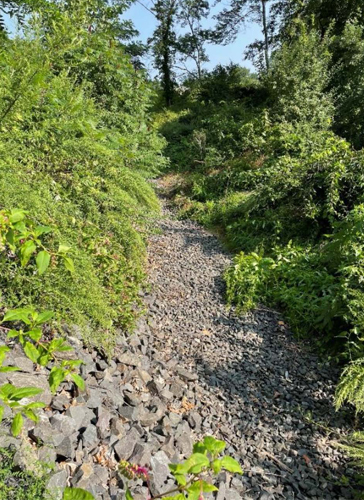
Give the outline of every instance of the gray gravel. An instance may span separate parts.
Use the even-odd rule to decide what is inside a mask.
[[[264,308],[240,318],[225,306],[222,273],[232,260],[216,238],[193,222],[176,220],[172,212],[165,208],[164,217],[159,224],[161,233],[152,237],[149,252],[149,269],[151,292],[145,298],[149,308],[148,324],[153,335],[151,358],[176,368],[172,371],[181,379],[190,383],[188,399],[193,407],[184,417],[197,438],[210,433],[228,442],[228,451],[241,461],[245,473],[243,479],[235,478],[227,486],[238,492],[240,497],[228,492],[225,484],[216,498],[232,498],[259,499],[282,498],[298,499],[311,498],[327,499],[352,498],[352,491],[339,482],[342,475],[350,476],[353,472],[348,466],[344,457],[335,445],[335,440],[346,431],[348,424],[333,408],[333,394],[338,375],[337,370],[320,361],[306,346],[298,344],[279,315]],[[188,443],[183,444],[187,451]]]
[[[149,254],[150,291],[142,294],[148,314],[139,321],[134,335],[122,336],[109,361],[101,353],[84,346],[76,327],[67,331],[69,341],[74,348],[74,355],[85,362],[80,371],[86,383],[86,392],[79,392],[72,383],[63,383],[54,397],[47,388],[50,367],[36,371],[17,345],[6,362],[21,367],[21,373],[0,373],[0,384],[25,382],[46,389],[40,397],[50,405],[40,412],[40,423],[26,421],[21,440],[9,437],[10,415],[6,414],[0,428],[0,447],[15,446],[17,466],[33,470],[39,460],[55,464],[55,471],[50,474],[49,487],[59,500],[66,485],[88,489],[98,500],[125,500],[127,484],[118,472],[118,460],[127,460],[150,468],[150,491],[154,497],[174,487],[167,463],[181,461],[190,454],[194,442],[208,434],[227,441],[227,452],[241,462],[244,472],[242,477],[223,473],[218,476],[216,500],[261,499],[336,499],[353,498],[353,491],[340,481],[343,474],[350,478],[353,474],[334,441],[349,429],[349,423],[333,411],[333,393],[338,374],[332,366],[321,365],[315,355],[295,341],[279,315],[264,308],[241,318],[225,308],[222,272],[231,262],[216,238],[192,222],[175,220],[172,212],[165,210],[164,217],[158,222],[161,232],[151,238]],[[130,485],[135,500],[147,500],[149,496],[147,485],[138,479]],[[5,337],[0,337],[0,344],[5,342]]]

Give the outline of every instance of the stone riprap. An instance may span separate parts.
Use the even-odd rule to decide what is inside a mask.
[[[8,436],[9,421],[5,419],[1,428],[0,447],[15,446],[15,460],[21,467],[34,465],[37,459],[57,465],[48,482],[53,493],[67,485],[88,489],[98,500],[125,499],[126,482],[117,472],[117,461],[126,460],[150,467],[152,495],[157,496],[174,486],[167,463],[180,461],[191,453],[193,443],[207,434],[226,441],[228,453],[240,461],[244,471],[243,477],[222,473],[217,478],[218,493],[213,495],[217,500],[260,499],[336,499],[353,498],[353,492],[341,482],[341,476],[354,474],[335,442],[347,429],[342,415],[333,410],[333,396],[338,374],[336,370],[318,359],[307,347],[296,342],[278,314],[263,308],[241,318],[226,308],[222,275],[231,260],[216,238],[191,221],[180,221],[166,208],[159,223],[160,231],[151,238],[149,250],[149,272],[150,290],[142,295],[149,312],[140,320],[135,334],[121,339],[110,362],[95,350],[85,348],[79,338],[71,334],[69,339],[77,356],[85,362],[81,370],[87,386],[86,393],[77,392],[73,384],[64,383],[54,398],[46,390],[47,408],[41,412],[39,424],[27,421],[22,441]],[[17,349],[13,355],[22,372],[1,375],[0,384],[5,381],[34,385],[33,365]],[[132,485],[135,500],[147,500],[149,492],[140,479]],[[41,369],[36,376],[37,385],[46,388],[47,369]]]

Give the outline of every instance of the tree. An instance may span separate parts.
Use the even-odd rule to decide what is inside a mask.
[[[44,4],[44,0],[0,0],[0,31],[6,32],[5,16],[9,16],[11,18],[15,17],[19,21],[17,22],[23,23],[26,15],[30,13],[34,8],[39,8]]]
[[[343,32],[348,21],[353,21],[355,18],[361,25],[364,21],[364,4],[362,0],[322,0],[319,2],[316,0],[309,0],[305,2],[300,2],[301,6],[297,8],[308,18],[314,18],[316,26],[324,36],[328,29],[333,29],[335,34],[340,34]]]
[[[270,57],[272,48],[277,42],[277,31],[282,21],[287,19],[295,10],[298,0],[230,0],[230,5],[222,10],[216,17],[217,21],[217,25],[215,31],[212,35],[212,39],[217,43],[229,43],[236,39],[242,28],[249,22],[254,22],[260,24],[262,29],[263,40],[257,40],[248,46],[246,52],[246,57],[255,60],[257,65],[268,71],[270,66]]]
[[[191,59],[195,64],[198,78],[201,79],[202,73],[202,65],[209,60],[204,46],[209,36],[208,31],[203,29],[201,23],[202,19],[207,17],[209,13],[209,2],[202,0],[179,0],[179,6],[178,17],[182,28],[185,28],[189,31],[179,36],[177,43],[177,49],[181,63],[184,65],[184,69],[187,73],[191,73],[186,65],[187,61]]]
[[[173,69],[176,53],[176,37],[175,26],[178,4],[177,0],[157,0],[152,7],[151,11],[158,23],[153,35],[148,41],[152,46],[152,50],[154,57],[154,63],[161,76],[164,96],[166,105],[171,106],[173,99],[174,77]]]

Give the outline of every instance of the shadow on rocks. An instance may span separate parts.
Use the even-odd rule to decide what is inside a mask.
[[[349,424],[342,412],[336,413],[333,407],[333,396],[338,374],[337,370],[325,363],[320,365],[317,357],[306,348],[297,344],[277,314],[263,309],[244,318],[217,315],[214,320],[216,332],[214,347],[218,352],[215,362],[211,362],[208,345],[202,348],[199,355],[194,358],[199,377],[199,383],[221,399],[227,419],[222,423],[218,417],[205,420],[205,429],[209,426],[230,444],[230,450],[242,461],[245,472],[243,480],[245,487],[244,498],[283,498],[302,499],[309,498],[324,499],[354,498],[354,492],[342,482],[341,477],[354,474],[353,470],[343,466],[345,459],[335,443]],[[218,350],[216,343],[222,345]]]

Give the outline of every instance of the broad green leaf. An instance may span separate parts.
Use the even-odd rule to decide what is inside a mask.
[[[5,384],[0,387],[0,396],[2,399],[7,398],[12,395],[16,388],[14,385],[10,384]]]
[[[28,308],[18,308],[20,309],[16,309],[8,311],[5,315],[3,319],[3,322],[17,321],[21,321],[29,325],[31,322],[29,318],[30,314],[34,311],[32,309]]]
[[[19,209],[13,209],[10,214],[9,219],[11,223],[16,223],[23,220],[25,218],[26,212],[26,211]]]
[[[36,263],[39,275],[43,275],[48,268],[50,263],[50,258],[51,258],[50,254],[46,251],[40,251],[37,256],[36,259]]]
[[[39,357],[38,362],[39,365],[44,367],[47,366],[51,358],[51,355],[47,353]]]
[[[205,493],[217,491],[217,488],[213,485],[210,484],[205,481],[201,480],[199,480],[195,482],[187,489],[188,495],[188,500],[198,500],[200,497],[201,493]]]
[[[210,464],[210,462],[206,456],[202,454],[198,453],[193,453],[185,463],[188,468],[188,472],[193,474],[197,474],[201,472],[204,467],[208,467]]]
[[[6,239],[8,243],[10,248],[14,250],[15,250],[14,230],[10,228],[6,235]]]
[[[0,367],[0,373],[4,373],[20,371],[20,368],[13,366],[2,366],[4,367]]]
[[[5,408],[4,407],[0,405],[0,424],[2,421]]]
[[[244,474],[243,473],[243,472],[240,465],[236,460],[231,457],[227,456],[226,456],[221,459],[222,468],[232,473]]]
[[[43,324],[51,320],[54,316],[54,312],[52,311],[43,311],[41,314],[40,312],[36,321],[37,325]]]
[[[37,409],[44,408],[46,406],[45,403],[39,402],[33,402],[29,404],[24,408],[29,409]]]
[[[41,339],[42,335],[42,330],[39,328],[34,328],[33,330],[26,332],[26,335],[30,337],[33,341],[37,342]]]
[[[33,387],[24,387],[18,388],[13,386],[14,388],[13,392],[9,395],[9,399],[13,400],[14,401],[19,401],[24,398],[27,398],[35,396],[41,394],[44,390]]]
[[[197,453],[206,454],[207,450],[205,446],[204,446],[202,442],[198,442],[194,444],[193,449],[193,453]]]
[[[185,500],[185,498],[184,494],[180,493],[181,494],[178,494],[174,496],[163,497],[164,499],[165,500]]]
[[[11,427],[12,433],[14,437],[17,437],[20,433],[23,426],[23,418],[20,412],[17,414],[16,414],[13,420]]]
[[[218,440],[211,436],[206,436],[203,441],[203,444],[206,448],[212,455],[216,455],[220,453],[225,449],[226,445],[225,441]]]
[[[73,373],[71,373],[71,377],[74,382],[78,388],[80,388],[83,392],[85,389],[85,383],[83,379],[80,375]]]
[[[184,486],[188,483],[187,482],[185,475],[178,474],[174,474],[174,477],[179,486]]]
[[[61,254],[65,254],[72,248],[66,245],[61,245],[63,244],[59,245],[58,253]]]
[[[95,500],[95,499],[93,495],[87,491],[79,488],[65,488],[62,500]]]
[[[26,409],[28,410],[23,410],[24,415],[31,420],[37,423],[39,421],[39,417],[30,409]]]
[[[202,489],[204,493],[215,492],[213,491],[218,491],[218,488],[215,486],[203,480],[202,483]]]
[[[0,346],[0,365],[2,365],[5,359],[6,355],[10,350],[7,346]]]
[[[216,475],[220,472],[222,467],[222,463],[221,460],[217,459],[215,459],[211,464],[211,466],[213,470]]]
[[[129,489],[127,489],[126,494],[126,500],[134,500],[132,495]]]
[[[64,369],[58,367],[53,367],[49,376],[49,383],[51,391],[54,394],[62,381],[64,380],[65,374],[65,370],[62,370]]]
[[[37,363],[39,358],[40,354],[38,350],[32,343],[28,342],[27,341],[24,347],[24,351],[26,355],[33,363]]]
[[[21,332],[17,330],[15,330],[13,329],[9,331],[7,335],[7,339],[15,338],[19,336]]]
[[[66,366],[72,369],[76,368],[85,363],[81,360],[68,360],[61,362],[65,364],[63,365]]]
[[[72,259],[68,257],[64,257],[63,256],[64,264],[66,268],[69,272],[74,273],[75,271],[74,263]]]
[[[180,464],[169,464],[169,468],[173,474],[174,475],[183,475],[188,473],[189,469],[189,465],[186,460],[184,463]]]
[[[73,351],[73,348],[71,346],[64,344],[66,345],[61,346],[57,348],[57,352],[66,352]]]
[[[37,226],[34,231],[34,235],[37,237],[41,236],[43,234],[47,234],[52,232],[53,230],[51,227],[47,226]]]
[[[25,267],[29,261],[32,255],[36,250],[36,246],[34,242],[30,240],[28,240],[22,245],[20,249],[21,257],[21,264],[24,268]]]

